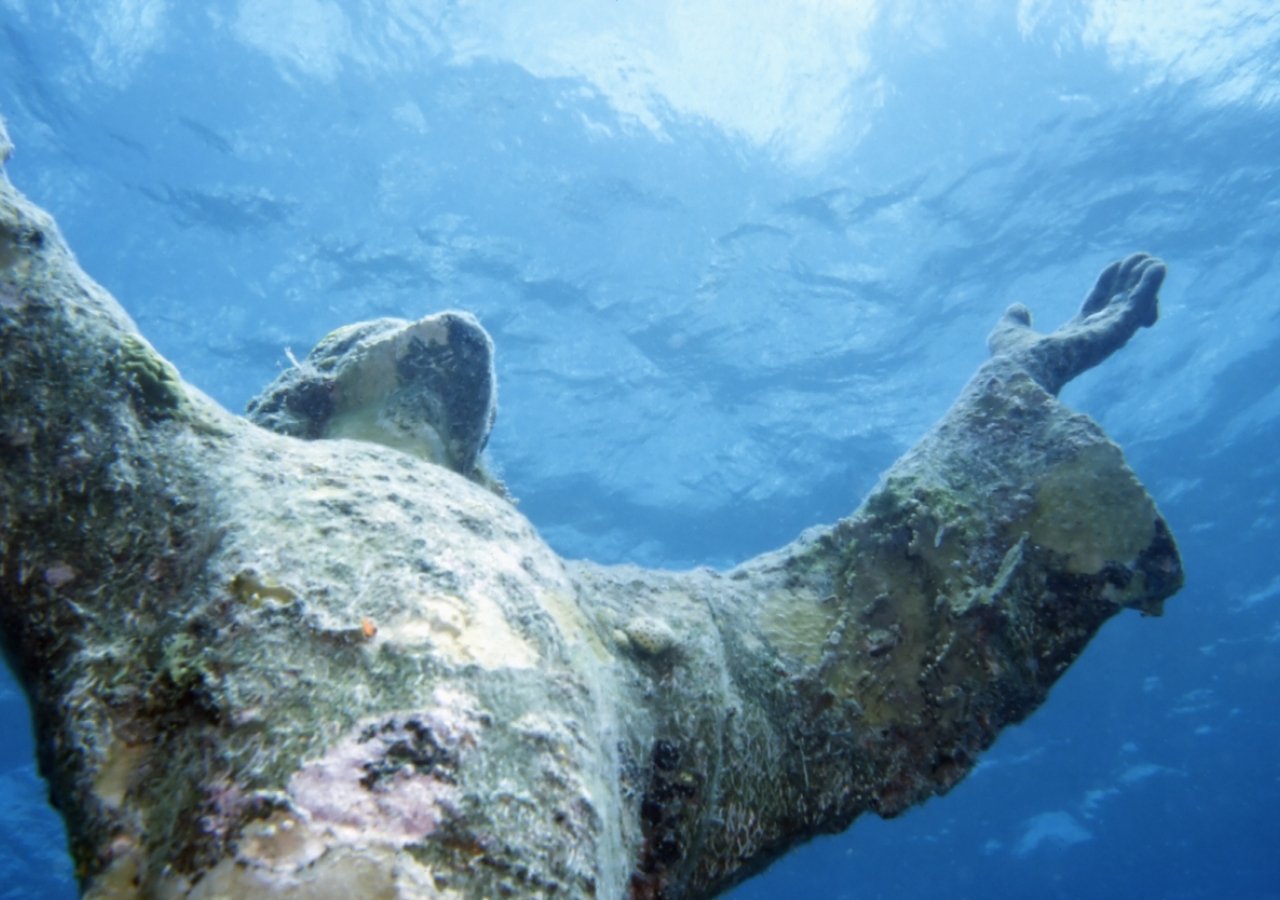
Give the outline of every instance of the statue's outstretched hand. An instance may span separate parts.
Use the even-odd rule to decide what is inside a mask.
[[[1047,336],[1032,330],[1030,311],[1020,303],[1010,306],[987,340],[994,357],[1009,357],[1022,365],[1047,390],[1056,395],[1066,383],[1098,364],[1123,346],[1139,328],[1152,326],[1158,318],[1158,292],[1167,271],[1163,261],[1144,253],[1136,253],[1121,261],[1112,262],[1100,275],[1074,318]]]

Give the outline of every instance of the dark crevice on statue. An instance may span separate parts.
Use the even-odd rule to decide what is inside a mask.
[[[865,811],[891,816],[958,783],[1004,726],[1028,716],[1105,620],[1127,606],[1154,615],[1183,582],[1174,539],[1148,496],[1099,426],[1056,401],[1058,390],[1154,322],[1164,265],[1141,254],[1107,268],[1071,323],[1038,335],[1025,308],[1011,307],[990,338],[992,353],[939,424],[890,469],[854,514],[729,571],[665,572],[561,560],[477,467],[495,408],[491,342],[470,316],[449,312],[413,323],[385,320],[340,329],[254,402],[251,415],[281,435],[227,413],[189,385],[149,346],[113,299],[79,270],[51,220],[0,178],[0,622],[7,657],[32,702],[41,769],[67,825],[78,875],[88,896],[279,897],[577,896],[694,897],[719,893],[814,834],[840,830]]]

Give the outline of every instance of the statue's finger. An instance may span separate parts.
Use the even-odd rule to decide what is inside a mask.
[[[1122,290],[1135,283],[1140,279],[1141,273],[1147,262],[1153,259],[1150,255],[1142,252],[1137,252],[1125,258],[1120,267],[1117,280],[1117,288]]]
[[[1138,284],[1132,293],[1132,301],[1139,314],[1138,321],[1141,326],[1149,327],[1158,320],[1158,292],[1167,273],[1167,268],[1159,259],[1149,258],[1149,264],[1144,267]]]
[[[1079,317],[1084,318],[1106,307],[1109,302],[1121,265],[1121,261],[1114,261],[1101,272],[1092,288],[1082,304]]]

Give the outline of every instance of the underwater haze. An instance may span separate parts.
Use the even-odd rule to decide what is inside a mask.
[[[985,354],[984,336],[1010,302],[1026,302],[1042,327],[1066,321],[1105,263],[1141,249],[1168,261],[1159,324],[1064,392],[1064,401],[1100,420],[1160,504],[1182,547],[1188,583],[1160,620],[1125,613],[1109,624],[1032,718],[1005,733],[959,788],[890,822],[864,817],[846,833],[812,842],[734,891],[733,897],[962,898],[1280,898],[1280,49],[1280,11],[1272,0],[370,0],[0,0],[0,109],[16,148],[7,170],[16,187],[53,213],[84,268],[109,289],[186,378],[235,410],[333,327],[367,318],[460,308],[476,313],[496,342],[501,407],[487,457],[540,531],[562,555],[666,567],[729,566],[851,512],[882,471],[942,414]],[[0,746],[0,897],[74,897],[64,833],[35,770],[26,701],[6,672],[0,694],[8,731]]]

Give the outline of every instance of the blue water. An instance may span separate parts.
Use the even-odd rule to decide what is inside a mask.
[[[501,409],[489,456],[545,536],[565,555],[657,565],[732,564],[851,511],[879,473],[942,413],[983,354],[983,336],[1008,302],[1025,301],[1045,326],[1064,320],[1107,261],[1142,248],[1169,261],[1160,324],[1063,394],[1119,440],[1179,536],[1189,580],[1161,620],[1125,615],[1112,622],[1029,722],[1007,732],[961,787],[894,821],[859,820],[849,832],[809,844],[736,892],[736,897],[1280,897],[1280,452],[1280,17],[1269,0],[1024,0],[1006,3],[666,0],[517,4],[488,0],[282,0],[201,5],[165,0],[0,0],[0,108],[17,147],[9,177],[56,216],[85,268],[108,287],[188,379],[234,409],[329,329],[361,318],[462,307],[478,314],[498,344]],[[29,734],[0,745],[0,897],[73,896],[61,831],[32,766]],[[24,702],[6,675],[0,698],[7,722],[26,721]]]

